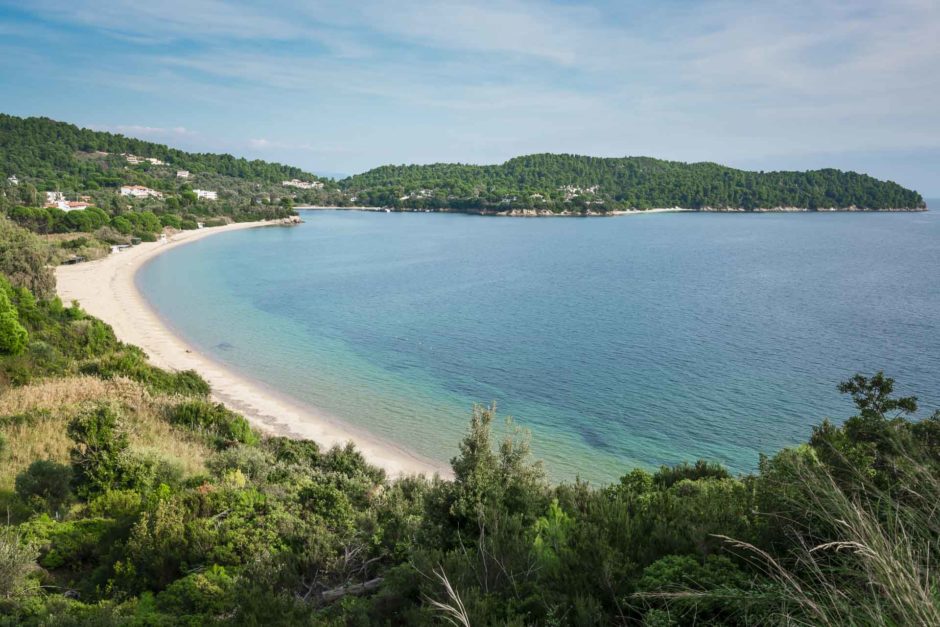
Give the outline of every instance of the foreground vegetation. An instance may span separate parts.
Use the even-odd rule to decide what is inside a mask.
[[[515,158],[499,165],[440,164],[380,167],[339,182],[361,204],[435,210],[445,208],[474,212],[499,212],[530,209],[575,213],[593,212],[602,213],[617,210],[680,207],[692,209],[745,209],[792,207],[811,209],[924,209],[924,199],[914,191],[861,174],[830,169],[804,172],[749,172],[709,163],[679,163],[643,157],[601,158],[574,155],[538,154]]]
[[[494,442],[495,409],[477,407],[453,464],[454,480],[412,477],[391,481],[351,447],[323,450],[313,442],[261,435],[238,415],[208,400],[209,386],[194,372],[171,373],[152,367],[139,349],[120,343],[106,324],[55,298],[42,240],[7,223],[0,243],[0,401],[0,625],[324,625],[532,625],[685,624],[940,625],[940,597],[931,566],[940,540],[940,413],[915,422],[916,399],[893,397],[893,381],[880,374],[856,377],[841,386],[859,410],[843,424],[820,423],[805,444],[762,459],[758,473],[736,477],[710,462],[627,472],[619,481],[601,488],[580,482],[552,486],[529,456],[525,435],[508,424],[504,441]]]

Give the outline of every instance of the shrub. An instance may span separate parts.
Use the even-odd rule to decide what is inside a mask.
[[[143,502],[141,494],[135,490],[124,489],[122,490],[113,490],[100,495],[88,503],[88,512],[94,516],[112,518],[120,521],[136,517],[141,510]]]
[[[50,246],[38,236],[18,226],[6,218],[0,215],[0,274],[7,276],[13,285],[27,288],[39,298],[52,298],[55,294],[55,277],[50,265],[52,253]]]
[[[683,463],[672,467],[664,466],[654,475],[653,480],[656,485],[667,488],[684,480],[697,480],[710,478],[719,479],[727,479],[731,476],[726,469],[719,464],[708,462],[704,460],[699,460],[693,465]]]
[[[113,521],[101,518],[89,518],[65,522],[57,522],[44,516],[26,524],[27,529],[31,529],[37,538],[41,539],[43,545],[39,561],[40,565],[49,569],[58,569],[67,568],[73,570],[79,570],[93,563],[107,550],[104,541],[114,525]]]
[[[143,242],[155,242],[157,239],[156,235],[152,232],[146,231],[136,231],[133,235],[137,237]]]
[[[72,478],[72,472],[69,466],[49,460],[36,460],[28,468],[17,475],[15,481],[15,489],[17,494],[26,501],[41,500],[52,510],[56,510],[69,499],[71,492],[70,485]]]
[[[192,370],[177,372],[166,371],[147,363],[145,353],[135,347],[126,347],[123,351],[109,355],[98,360],[84,364],[80,369],[81,373],[89,374],[103,378],[113,378],[119,376],[126,376],[146,385],[154,392],[162,394],[177,394],[187,396],[208,396],[211,387],[199,374]]]
[[[37,569],[36,560],[38,556],[38,552],[35,547],[28,543],[24,543],[18,530],[12,527],[0,526],[0,600],[13,599],[22,595],[28,591],[28,576]]]
[[[190,574],[172,583],[155,598],[159,609],[172,615],[183,624],[201,625],[220,618],[231,610],[235,602],[234,589],[236,580],[230,576],[222,566],[214,565],[205,571]]]
[[[101,404],[80,414],[69,423],[67,433],[74,443],[70,453],[76,491],[84,497],[104,492],[116,486],[121,481],[124,469],[122,465],[123,459],[128,447],[127,435],[120,426],[118,409],[109,404]]]
[[[3,280],[0,284],[0,353],[13,354],[19,354],[24,350],[28,342],[29,336],[25,328],[20,323],[17,310],[12,303],[9,296],[11,289],[7,281]]]
[[[238,470],[245,476],[254,479],[264,478],[271,468],[271,462],[267,454],[260,447],[237,445],[220,452],[207,460],[206,465],[209,470],[220,477],[225,476],[229,471]]]
[[[181,226],[181,220],[179,216],[174,214],[165,214],[160,216],[160,221],[163,227],[169,227],[177,229],[183,228]]]
[[[280,436],[268,438],[263,445],[272,453],[277,461],[294,464],[303,464],[314,466],[321,460],[320,447],[316,442],[309,440],[300,440]]]
[[[168,415],[170,422],[200,432],[213,436],[219,440],[218,445],[222,446],[236,442],[244,444],[254,445],[258,443],[258,438],[246,420],[241,416],[227,409],[221,404],[214,404],[204,401],[191,401],[182,403],[170,408]]]

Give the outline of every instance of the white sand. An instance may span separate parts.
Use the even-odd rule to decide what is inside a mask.
[[[415,474],[440,474],[448,477],[451,471],[445,466],[420,457],[316,410],[287,399],[262,385],[227,369],[217,362],[198,353],[170,331],[137,290],[134,275],[148,260],[168,250],[212,235],[261,226],[273,226],[274,223],[254,222],[182,232],[172,236],[168,242],[144,243],[100,260],[57,268],[57,292],[66,304],[76,299],[86,311],[110,324],[120,340],[143,348],[154,365],[173,370],[196,370],[211,384],[213,398],[246,416],[253,424],[266,432],[313,440],[325,447],[353,442],[369,462],[384,469],[392,477]]]

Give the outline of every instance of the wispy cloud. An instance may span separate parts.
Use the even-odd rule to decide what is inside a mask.
[[[131,124],[131,125],[120,124],[116,125],[93,125],[93,129],[129,135],[137,137],[180,136],[194,135],[195,133],[181,126],[169,128],[163,127],[157,127]]]

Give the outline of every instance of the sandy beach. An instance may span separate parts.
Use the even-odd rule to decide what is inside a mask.
[[[137,271],[150,259],[173,248],[194,242],[209,236],[245,229],[262,227],[279,228],[275,222],[253,222],[177,233],[164,242],[144,243],[99,260],[57,268],[57,291],[64,302],[78,301],[86,311],[110,324],[120,340],[143,348],[156,366],[174,370],[196,370],[211,384],[213,398],[246,416],[252,424],[268,433],[310,439],[325,447],[353,442],[369,462],[384,469],[391,476],[438,473],[449,477],[449,468],[411,453],[391,443],[383,441],[316,410],[294,402],[260,384],[227,369],[217,362],[197,352],[174,334],[157,315],[137,289],[134,278]]]

